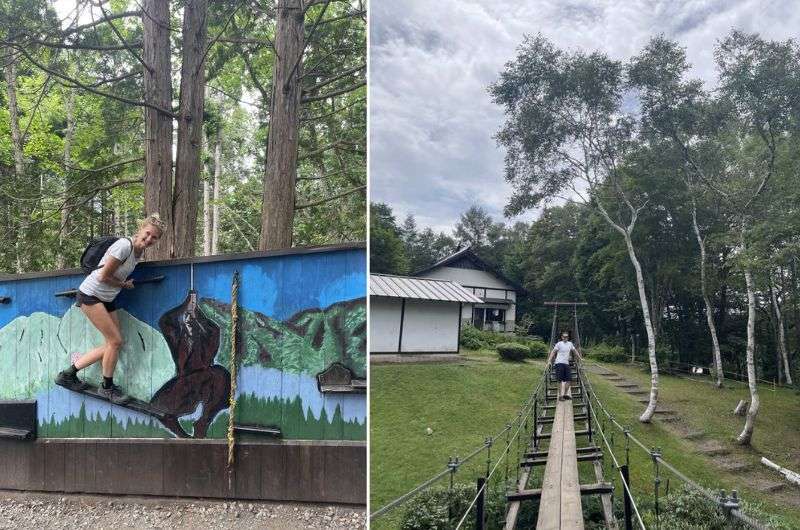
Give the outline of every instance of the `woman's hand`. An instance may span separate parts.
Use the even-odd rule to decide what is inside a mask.
[[[122,287],[126,289],[132,289],[134,288],[134,284],[132,280],[129,279],[122,282]]]

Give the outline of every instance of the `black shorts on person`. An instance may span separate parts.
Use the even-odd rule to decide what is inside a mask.
[[[114,301],[108,302],[103,301],[96,297],[88,295],[79,290],[77,291],[76,298],[76,306],[80,307],[83,304],[89,305],[93,305],[98,303],[102,303],[109,313],[113,312],[117,309]]]
[[[571,382],[571,369],[569,364],[559,363],[554,365],[556,379],[561,382]]]

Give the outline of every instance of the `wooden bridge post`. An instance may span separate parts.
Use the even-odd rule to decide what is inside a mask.
[[[629,492],[625,484],[630,484],[628,465],[622,465],[620,468],[620,472],[624,481],[623,487],[624,513],[625,530],[632,530],[633,526],[632,523],[631,504],[631,500]]]
[[[484,530],[484,526],[485,488],[486,479],[483,477],[477,477],[477,490],[478,496],[476,506],[476,521],[475,530]]]

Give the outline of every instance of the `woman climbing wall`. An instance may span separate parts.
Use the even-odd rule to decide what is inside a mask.
[[[108,247],[98,264],[80,285],[76,297],[76,304],[104,337],[105,342],[99,346],[80,356],[70,367],[60,372],[56,378],[56,384],[75,390],[84,390],[89,386],[77,377],[77,372],[99,361],[102,363],[103,385],[98,389],[101,396],[116,404],[125,404],[131,400],[113,381],[113,376],[119,354],[123,341],[114,301],[121,289],[132,289],[134,285],[132,280],[127,279],[142,257],[146,248],[154,244],[161,236],[166,226],[157,214],[152,214],[139,222],[139,229],[132,238],[123,237],[118,239]]]

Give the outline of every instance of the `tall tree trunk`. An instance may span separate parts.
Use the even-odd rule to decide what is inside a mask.
[[[769,285],[771,300],[777,323],[777,339],[781,358],[783,363],[783,367],[785,375],[785,380],[788,385],[792,385],[793,383],[789,364],[784,322],[783,316],[771,277]]]
[[[716,375],[716,386],[721,389],[723,385],[724,373],[721,358],[721,354],[718,336],[714,320],[713,308],[710,301],[707,290],[706,261],[706,253],[705,240],[701,235],[700,229],[697,220],[696,207],[693,201],[692,208],[692,218],[695,235],[700,249],[700,271],[701,293],[705,306],[707,323],[712,341],[712,352]]]
[[[194,256],[195,252],[199,182],[202,166],[201,156],[202,151],[203,116],[205,97],[205,56],[207,28],[207,0],[190,0],[184,8],[182,36],[183,40],[178,131],[174,194],[174,257]]]
[[[275,36],[275,51],[269,132],[267,145],[259,249],[264,250],[291,247],[295,206],[295,194],[299,125],[299,113],[301,94],[300,78],[302,67],[301,62],[304,45],[304,13],[302,0],[278,0]]]
[[[626,245],[630,259],[635,271],[638,290],[644,323],[648,341],[648,350],[651,373],[651,387],[648,405],[641,415],[638,421],[645,422],[649,422],[654,414],[657,406],[659,377],[656,353],[656,341],[655,334],[652,323],[650,319],[650,314],[643,275],[641,266],[634,249],[630,232],[629,230],[624,233]]]
[[[219,197],[222,163],[221,143],[221,131],[218,127],[216,134],[214,157],[214,175],[213,194],[212,223],[211,254],[218,254],[219,229],[220,215],[219,203],[220,195]]]
[[[66,128],[64,136],[64,175],[61,190],[66,198],[69,187],[69,180],[71,161],[71,150],[75,127],[74,112],[74,89],[67,89],[65,104],[66,122]],[[60,220],[58,240],[58,245],[56,251],[56,269],[62,269],[66,267],[66,254],[65,249],[66,235],[69,230],[68,224],[70,212],[69,206],[65,204],[61,209],[60,214]]]
[[[16,64],[15,60],[9,60],[4,69],[4,79],[6,83],[7,99],[9,114],[15,175],[16,180],[15,187],[26,186],[29,184],[25,180],[25,166],[22,135],[19,125],[19,114],[16,96],[16,85],[17,81]],[[17,274],[23,272],[27,267],[27,257],[25,235],[28,229],[27,225],[29,218],[27,205],[19,201],[18,206],[20,228],[16,229],[15,246],[15,266]]]
[[[751,443],[755,420],[759,410],[760,402],[758,393],[754,358],[755,350],[755,330],[756,308],[754,287],[751,269],[749,264],[745,264],[744,268],[744,272],[747,294],[748,310],[747,333],[746,361],[747,365],[748,385],[751,399],[747,412],[745,425],[743,430],[737,438],[738,444],[747,445]],[[742,247],[745,251],[744,232],[742,228]]]
[[[145,121],[145,176],[144,183],[146,215],[157,212],[168,226],[159,240],[148,252],[150,259],[166,259],[172,256],[174,236],[172,184],[172,166],[173,124],[171,116],[148,107],[144,109]],[[145,100],[163,109],[172,109],[172,95],[169,26],[169,2],[162,0],[143,0],[143,59],[149,65],[144,70],[144,82]]]

